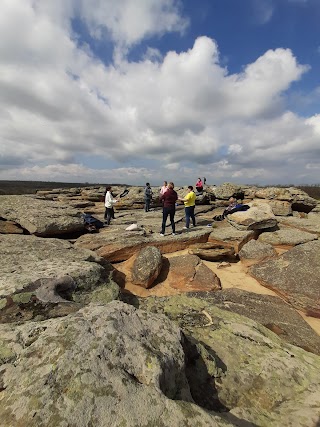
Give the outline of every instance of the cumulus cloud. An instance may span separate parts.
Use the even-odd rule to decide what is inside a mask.
[[[217,42],[207,37],[198,37],[187,51],[180,52],[170,51],[162,54],[150,45],[139,61],[129,61],[125,55],[120,55],[115,62],[107,65],[94,55],[89,46],[80,43],[72,24],[73,19],[81,19],[88,26],[91,36],[99,39],[108,38],[127,49],[144,38],[170,31],[183,32],[188,22],[181,14],[178,3],[173,0],[141,1],[137,11],[133,0],[110,1],[41,0],[3,0],[1,4],[0,25],[0,52],[2,60],[0,64],[0,179],[32,179],[70,181],[144,183],[146,179],[161,182],[165,179],[183,184],[203,174],[211,183],[233,179],[237,181],[284,182],[292,181],[292,169],[296,174],[296,180],[306,176],[310,183],[316,179],[318,170],[313,167],[315,156],[319,156],[320,125],[318,116],[303,118],[287,110],[285,99],[287,89],[308,71],[308,66],[299,64],[291,50],[281,48],[267,51],[237,74],[230,74],[222,64]],[[135,16],[130,23],[127,16]]]

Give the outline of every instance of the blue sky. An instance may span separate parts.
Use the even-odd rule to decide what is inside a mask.
[[[320,182],[320,7],[319,0],[71,0],[2,0],[0,7],[0,179],[42,180],[75,182],[108,183],[115,182],[142,185],[147,181],[159,186],[164,179],[181,185],[194,184],[198,176],[206,176],[208,183],[235,182],[241,184],[311,184]]]

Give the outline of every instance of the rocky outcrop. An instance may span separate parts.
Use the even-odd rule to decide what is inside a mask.
[[[123,290],[132,294],[145,297],[154,295],[158,297],[177,294],[185,292],[204,291],[212,292],[221,289],[221,283],[217,275],[213,272],[202,262],[200,258],[194,255],[181,255],[168,258],[163,256],[161,271],[156,279],[147,289],[143,289],[140,285],[137,286],[133,281],[133,267],[135,256],[128,260],[120,264],[115,265],[114,279]]]
[[[296,230],[300,230],[308,232],[314,234],[318,234],[320,237],[320,215],[318,214],[313,214],[309,213],[307,218],[295,217],[278,218],[280,224],[294,228],[293,229],[293,234]]]
[[[24,232],[23,228],[20,227],[16,222],[7,220],[0,219],[0,234],[23,234]]]
[[[198,256],[192,255],[183,255],[181,256],[176,256],[168,259],[169,265],[169,269],[167,279],[171,284],[171,287],[186,292],[190,291],[203,290],[212,291],[221,289],[221,284],[219,279],[207,266],[203,264]]]
[[[74,209],[67,205],[55,202],[51,202],[46,200],[40,200],[31,196],[16,196],[0,196],[0,217],[10,221],[13,221],[30,234],[43,237],[51,237],[80,232],[84,232],[84,225],[79,210]]]
[[[270,258],[276,257],[277,253],[271,244],[261,241],[251,240],[243,246],[239,252],[239,257],[241,261],[247,265],[253,264],[264,260]]]
[[[139,251],[132,257],[127,261],[127,267],[131,264],[131,272],[129,281],[135,285],[139,285],[145,288],[149,288],[158,277],[162,267],[162,255],[159,249],[153,246],[149,246],[144,248]]]
[[[77,239],[75,243],[75,247],[80,248],[86,248],[94,251],[100,256],[111,262],[119,262],[127,260],[143,247],[152,246],[159,248],[162,253],[170,253],[185,249],[190,245],[200,242],[207,242],[210,230],[206,228],[202,229],[195,229],[186,233],[181,233],[175,236],[169,235],[162,237],[157,233],[153,233],[147,236],[144,230],[140,231],[126,231],[126,229],[113,227],[112,229],[105,229],[97,235],[84,235]]]
[[[66,314],[79,308],[78,306],[74,307],[74,303],[88,303],[91,293],[96,293],[93,298],[97,298],[97,290],[104,291],[104,302],[109,292],[109,301],[117,297],[117,290],[111,279],[112,266],[92,252],[87,250],[78,250],[69,242],[57,239],[43,239],[38,237],[25,235],[1,235],[0,239],[1,267],[0,290],[0,322],[53,317]]]
[[[310,352],[320,355],[320,338],[317,334],[293,307],[278,297],[267,295],[257,294],[234,288],[224,289],[218,292],[199,292],[188,294],[187,296],[203,299],[207,302],[217,307],[249,318],[264,326],[276,334],[283,340],[293,345],[298,346]]]
[[[320,241],[317,240],[296,246],[292,249],[281,255],[277,258],[252,266],[249,271],[251,275],[257,279],[261,284],[273,290],[296,308],[311,316],[320,317],[320,290],[319,286],[320,280]]]
[[[291,227],[281,228],[281,229],[270,232],[266,231],[260,234],[258,240],[263,243],[268,243],[274,246],[293,246],[311,241],[318,239],[318,235],[295,229],[289,228]]]
[[[234,249],[237,254],[242,246],[252,239],[256,239],[258,237],[258,233],[253,230],[249,230],[245,231],[239,230],[234,227],[230,226],[230,224],[225,221],[220,225],[220,224],[216,227],[214,227],[209,236],[208,242],[220,244],[224,245],[228,245]],[[217,225],[214,222],[213,225]]]
[[[189,253],[197,256],[201,259],[209,261],[217,261],[228,260],[235,261],[236,259],[235,252],[234,248],[226,245],[216,244],[210,242],[197,244],[192,245],[188,251]]]
[[[317,205],[317,201],[309,196],[307,193],[300,189],[293,187],[286,188],[276,187],[267,187],[255,190],[255,197],[265,199],[272,199],[290,202],[293,210],[304,212],[309,212]]]
[[[217,400],[228,410],[226,417],[236,423],[235,417],[240,418],[242,425],[254,425],[264,427],[278,427],[284,425],[311,427],[316,426],[320,416],[320,357],[286,343],[269,330],[248,318],[220,309],[209,301],[185,294],[161,299],[150,298],[140,301],[140,307],[159,313],[164,313],[171,319],[178,323],[184,332],[196,340],[195,347],[202,354],[197,363],[193,365],[190,382],[195,377],[199,379],[203,374],[205,395],[202,400],[207,405]],[[210,377],[206,376],[204,372],[209,373]]]
[[[249,210],[236,212],[227,216],[227,220],[231,225],[240,230],[257,230],[273,228],[277,225],[277,219],[273,213],[272,208],[268,204],[256,202],[254,202],[247,204],[250,206]]]
[[[20,326],[15,329],[4,325],[0,327],[2,343],[8,351],[0,371],[1,391],[0,409],[1,415],[0,426],[25,426],[74,425],[81,427],[92,425],[97,427],[126,425],[130,426],[153,425],[172,426],[182,427],[195,425],[216,427],[232,425],[213,412],[209,413],[194,403],[186,372],[186,358],[180,329],[163,316],[152,315],[120,302],[113,302],[106,306],[91,305],[68,317]]]
[[[217,199],[226,200],[227,200],[235,194],[243,192],[242,191],[242,187],[239,185],[231,183],[222,183],[224,184],[215,187],[214,192],[215,195]]]

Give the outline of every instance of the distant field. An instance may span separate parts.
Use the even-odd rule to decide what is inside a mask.
[[[301,186],[297,187],[299,188],[306,192],[309,196],[314,198],[315,199],[320,200],[320,185],[314,186]]]
[[[67,188],[101,186],[106,186],[106,184],[73,183],[52,182],[34,181],[0,181],[0,195],[14,195],[31,194],[35,194],[39,190],[50,190],[60,188]],[[108,184],[110,185],[125,185],[123,184]]]

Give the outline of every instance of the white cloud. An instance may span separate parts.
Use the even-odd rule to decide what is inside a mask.
[[[103,38],[106,32],[111,35],[112,39],[117,43],[129,46],[138,42],[144,38],[154,35],[161,35],[170,31],[183,32],[188,24],[188,20],[180,15],[179,10],[179,3],[173,0],[117,0],[116,2],[112,0],[80,0],[80,8],[81,18],[86,22],[89,27],[92,37],[97,38]]]
[[[315,164],[314,158],[319,155],[319,116],[303,119],[285,109],[283,99],[290,85],[301,78],[309,68],[299,64],[290,49],[269,50],[238,74],[229,74],[227,69],[221,65],[217,42],[207,37],[199,37],[189,50],[179,53],[172,51],[162,55],[150,46],[141,62],[129,62],[121,55],[116,63],[107,67],[86,48],[78,47],[70,20],[79,15],[75,0],[23,0],[2,0],[0,12],[0,93],[0,179],[34,179],[71,181],[144,183],[146,179],[161,182],[165,179],[183,183],[204,175],[212,182],[235,179],[245,182],[252,180],[287,182],[295,169],[307,174],[311,183],[316,179],[318,170],[305,166]],[[186,24],[173,0],[139,1],[139,10],[132,9],[133,1],[110,2],[81,0],[81,15],[96,37],[106,37],[105,30],[119,43],[129,46],[152,34],[161,34],[165,31],[183,31]],[[141,22],[141,29],[133,23],[126,27],[128,12],[133,12],[136,22]],[[97,169],[94,164],[97,158],[115,166]],[[112,13],[106,14],[113,5]]]

